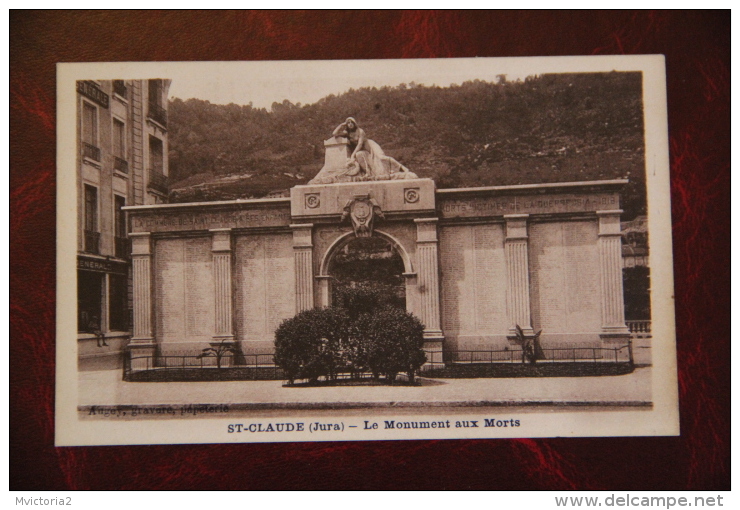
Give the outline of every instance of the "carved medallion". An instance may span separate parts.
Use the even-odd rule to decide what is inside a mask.
[[[406,188],[404,191],[404,201],[407,203],[414,203],[418,202],[420,197],[419,192],[419,188]]]
[[[306,194],[305,199],[305,204],[307,208],[314,209],[320,207],[320,194],[316,193],[311,194]]]
[[[351,220],[356,237],[372,237],[375,218],[384,219],[384,216],[378,204],[368,195],[356,195],[353,199],[348,201],[343,210],[342,221],[344,221],[349,217]]]

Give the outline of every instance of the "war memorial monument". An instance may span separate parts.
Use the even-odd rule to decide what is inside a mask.
[[[274,332],[281,322],[308,308],[331,306],[340,278],[341,257],[364,246],[359,240],[374,239],[377,258],[394,259],[399,301],[423,322],[427,365],[442,364],[455,352],[522,351],[517,325],[527,338],[541,330],[541,346],[552,349],[560,347],[599,348],[628,343],[629,331],[625,324],[621,259],[620,192],[627,180],[613,180],[446,189],[437,189],[433,180],[420,177],[388,155],[360,129],[350,117],[325,142],[325,165],[311,182],[290,188],[290,197],[210,202],[127,206],[133,261],[133,335],[129,347],[132,358],[155,357],[170,353],[197,352],[212,345],[229,345],[246,355],[274,353]]]

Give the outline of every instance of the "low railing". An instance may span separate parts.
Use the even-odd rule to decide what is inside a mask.
[[[596,362],[629,363],[633,362],[631,342],[625,345],[609,347],[571,347],[549,348],[542,349],[544,357],[537,359],[536,363],[570,362]],[[523,363],[523,351],[519,348],[498,350],[451,350],[445,351],[445,362],[449,364],[482,364],[505,363]]]
[[[167,126],[167,110],[160,105],[153,102],[149,102],[148,117],[161,125],[165,127]]]
[[[88,253],[95,254],[100,254],[100,233],[95,231],[85,230],[84,233],[84,251]]]
[[[651,336],[651,320],[627,320],[626,324],[630,332],[633,337],[646,337]]]
[[[163,381],[178,379],[189,380],[282,380],[284,377],[282,369],[274,364],[274,354],[236,354],[228,353],[219,357],[213,356],[204,356],[190,352],[186,353],[175,353],[148,355],[129,350],[124,357],[124,380],[131,380],[135,374],[147,372],[150,380]]]
[[[206,356],[192,352],[160,354],[138,354],[134,351],[128,351],[124,357],[124,380],[142,379],[141,374],[147,372],[145,379],[155,381],[186,380],[285,380],[285,375],[282,369],[275,364],[273,353],[240,354],[227,353],[218,358],[212,355]],[[419,370],[420,374],[433,369],[444,369],[443,351],[427,353],[427,363]],[[369,372],[358,372],[345,368],[333,374],[332,379],[345,379],[372,378],[373,374]],[[403,379],[405,375],[398,374]],[[204,372],[196,373],[199,369]]]
[[[115,256],[119,258],[127,258],[130,254],[130,243],[128,238],[115,236]]]
[[[125,100],[127,97],[127,88],[123,80],[113,80],[113,92]]]
[[[154,190],[164,194],[168,194],[169,184],[169,180],[167,176],[158,171],[151,169],[149,173],[149,182],[148,187]]]
[[[82,146],[83,152],[83,156],[99,163],[101,159],[101,153],[99,148],[91,144],[83,142]]]
[[[523,362],[521,349],[443,351],[427,353],[427,362],[417,373],[422,376],[433,377],[471,377],[471,369],[481,373],[474,377],[513,377],[532,375],[521,371],[538,366],[547,369],[560,370],[561,375],[595,375],[613,366],[620,373],[627,373],[635,368],[631,343],[610,347],[568,347],[543,349],[544,357],[533,364]],[[138,354],[133,350],[129,350],[124,357],[124,381],[197,381],[260,380],[285,380],[286,376],[283,370],[274,363],[274,354],[262,353],[254,354],[226,353],[221,356],[204,356],[198,353]],[[338,370],[329,376],[321,376],[320,380],[368,379],[374,377],[372,373],[354,371],[347,367]],[[401,379],[406,379],[406,375],[398,374]]]
[[[124,173],[128,174],[128,162],[124,159],[118,157],[114,157],[114,170]]]

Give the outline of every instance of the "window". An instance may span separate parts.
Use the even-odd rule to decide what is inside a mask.
[[[149,138],[149,151],[150,171],[162,174],[163,172],[163,143],[160,139],[150,135]]]
[[[148,85],[148,91],[149,95],[148,100],[148,117],[166,127],[167,123],[167,112],[163,106],[162,95],[163,97],[163,91],[162,80],[149,80]]]
[[[97,231],[97,189],[93,186],[85,184],[85,230],[93,231]]]
[[[83,101],[82,124],[83,155],[95,161],[100,161],[100,150],[98,144],[97,108],[86,101]]]
[[[113,80],[113,92],[125,100],[127,97],[127,88],[123,80]]]
[[[154,105],[161,106],[162,92],[162,84],[161,80],[155,79],[149,81],[149,104]]]
[[[167,195],[169,183],[167,178],[164,174],[163,144],[162,140],[150,135],[149,138],[149,182],[148,186],[150,190]]]
[[[118,237],[127,237],[127,231],[125,217],[125,213],[122,209],[125,205],[125,197],[117,195],[114,196],[115,204],[115,235]]]
[[[128,294],[127,278],[125,275],[113,274],[109,274],[109,321],[110,330],[119,331],[124,331],[128,330]]]
[[[102,319],[103,283],[104,274],[85,271],[78,271],[78,332],[92,333],[102,330]]]
[[[126,258],[129,254],[127,234],[126,218],[125,213],[122,209],[126,204],[124,196],[114,195],[114,225],[115,247],[115,256],[121,258]]]
[[[125,124],[121,121],[114,118],[113,121],[113,142],[114,168],[116,170],[124,173],[128,173],[128,166],[126,154],[126,137]]]
[[[85,211],[84,220],[84,251],[97,254],[99,253],[99,241],[100,235],[98,231],[98,207],[97,188],[86,184],[84,186]]]
[[[117,119],[113,119],[113,148],[114,156],[118,157],[122,159],[126,159],[125,129],[125,124],[121,121]]]

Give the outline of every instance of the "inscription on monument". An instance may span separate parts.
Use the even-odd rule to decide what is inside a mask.
[[[214,284],[212,272],[212,266],[210,246],[210,239],[186,239],[185,250],[186,259],[185,270],[185,292],[186,334],[189,338],[205,337],[208,341],[213,334],[215,326]]]
[[[157,242],[156,253],[157,266],[156,291],[158,305],[157,322],[158,335],[164,343],[173,342],[210,341],[214,328],[214,293],[210,247],[210,240],[206,238],[162,240]]]
[[[589,222],[576,222],[567,224],[561,223],[532,224],[530,231],[531,302],[535,329],[548,324],[547,333],[551,334],[555,333],[599,331],[598,319],[600,311],[599,292],[599,263],[596,249],[597,235],[597,227]]]
[[[537,214],[579,212],[594,211],[604,209],[615,209],[619,207],[619,199],[617,194],[603,193],[604,194],[581,195],[570,194],[544,197],[540,196],[473,197],[469,198],[455,198],[448,196],[439,201],[439,210],[443,218],[493,216],[518,213]]]
[[[502,229],[498,226],[481,225],[472,227],[473,239],[475,298],[475,329],[480,333],[490,332],[496,327],[495,323],[500,311],[495,299],[497,295],[496,287],[505,286],[505,278],[500,272],[503,267],[503,240]]]
[[[268,287],[267,300],[267,333],[272,335],[282,321],[293,316],[295,312],[294,281],[294,258],[291,244],[293,239],[288,235],[270,236],[265,238],[265,255],[267,263],[267,269],[265,275]]]
[[[503,230],[502,225],[478,225],[440,229],[440,257],[442,269],[442,293],[441,297],[443,328],[446,331],[485,335],[503,332],[506,327],[506,309],[505,299],[506,285]]]
[[[441,273],[441,291],[442,327],[445,332],[458,332],[461,326],[460,313],[461,292],[464,287],[465,270],[464,261],[457,247],[463,246],[465,238],[465,232],[459,228],[440,228],[439,235],[439,250]]]
[[[157,333],[163,342],[173,341],[184,336],[185,332],[184,323],[184,305],[185,301],[184,286],[184,240],[161,240],[156,243],[156,287],[155,292],[158,297],[157,304]]]
[[[236,311],[237,333],[241,340],[272,340],[275,330],[282,320],[291,317],[295,314],[294,263],[292,244],[292,236],[288,235],[239,236],[236,242],[236,274],[237,282]]]
[[[191,230],[206,230],[214,228],[243,228],[256,227],[287,226],[290,221],[290,210],[287,208],[234,211],[206,212],[185,212],[165,214],[151,214],[133,216],[131,220],[133,232],[161,232]]]

